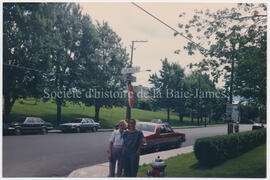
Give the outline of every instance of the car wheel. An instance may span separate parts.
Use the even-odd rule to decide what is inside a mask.
[[[80,133],[80,128],[78,126],[76,129],[77,134],[78,133]]]
[[[14,131],[14,134],[18,136],[21,135],[21,129],[20,128],[16,128]]]
[[[43,135],[47,134],[47,130],[44,126],[41,130],[41,132]]]
[[[92,130],[93,132],[97,132],[97,128],[95,127],[93,127]]]

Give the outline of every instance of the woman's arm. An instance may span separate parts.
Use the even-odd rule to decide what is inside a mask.
[[[112,149],[113,143],[111,142],[109,143],[108,156],[109,161],[110,160],[112,155]]]
[[[113,132],[111,136],[109,142],[110,140],[108,151],[108,158],[110,161],[112,154],[112,148],[115,136],[114,138],[115,135],[113,130]]]

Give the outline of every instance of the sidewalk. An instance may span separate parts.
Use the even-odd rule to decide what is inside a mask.
[[[77,177],[81,178],[88,177],[106,177],[108,176],[109,166],[109,162],[107,162],[105,163],[99,164],[83,168],[75,170],[68,175],[68,177]],[[158,155],[162,159],[166,159],[170,157],[177,156],[178,154],[182,154],[186,153],[193,152],[193,146],[186,146],[188,147],[184,147],[170,150],[153,153],[140,156],[140,165],[152,163]]]

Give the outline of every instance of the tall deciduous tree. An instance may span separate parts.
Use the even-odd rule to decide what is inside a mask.
[[[162,64],[162,69],[159,71],[160,75],[154,74],[150,75],[150,80],[149,78],[150,83],[154,85],[154,88],[152,88],[150,94],[152,97],[152,101],[153,101],[161,107],[166,108],[167,114],[167,120],[169,123],[170,119],[170,111],[174,108],[176,107],[176,103],[180,107],[182,102],[177,101],[175,97],[175,96],[179,96],[178,95],[174,93],[182,87],[182,83],[184,76],[184,69],[181,68],[179,64],[173,63],[169,63],[166,57],[164,60],[161,60]]]
[[[74,3],[59,3],[55,4],[51,4],[52,8],[50,12],[52,15],[51,21],[52,21],[51,25],[46,33],[50,35],[50,55],[49,64],[50,66],[46,78],[47,81],[46,88],[48,92],[56,92],[55,102],[57,105],[57,122],[60,123],[61,121],[61,108],[68,98],[64,96],[64,92],[71,91],[77,88],[78,80],[80,77],[80,61],[79,56],[80,42],[82,38],[82,29],[81,22],[83,18],[80,7]]]
[[[4,3],[3,6],[3,76],[4,120],[9,121],[11,109],[17,99],[31,96],[34,97],[40,97],[42,93],[42,85],[43,73],[48,67],[48,60],[49,56],[48,51],[48,43],[46,33],[50,20],[48,12],[50,8],[48,4],[18,3]]]
[[[95,109],[95,120],[99,122],[99,112],[101,107],[105,107],[110,108],[116,105],[116,106],[123,105],[123,97],[116,95],[123,93],[125,86],[122,76],[121,71],[127,64],[128,56],[125,49],[123,48],[120,37],[109,27],[108,23],[103,22],[101,25],[98,21],[96,28],[99,44],[96,50],[96,56],[97,63],[95,67],[95,74],[93,74],[94,80],[91,84],[89,84],[88,88],[93,90],[92,97],[90,97],[83,99],[84,104],[88,106],[94,105]],[[116,96],[112,96],[114,92],[115,94]]]

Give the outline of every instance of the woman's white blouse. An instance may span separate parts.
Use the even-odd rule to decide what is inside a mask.
[[[124,141],[122,135],[123,135],[123,131],[121,134],[119,130],[114,130],[112,133],[111,137],[110,137],[109,141],[113,143],[113,147],[118,148],[122,148]]]

